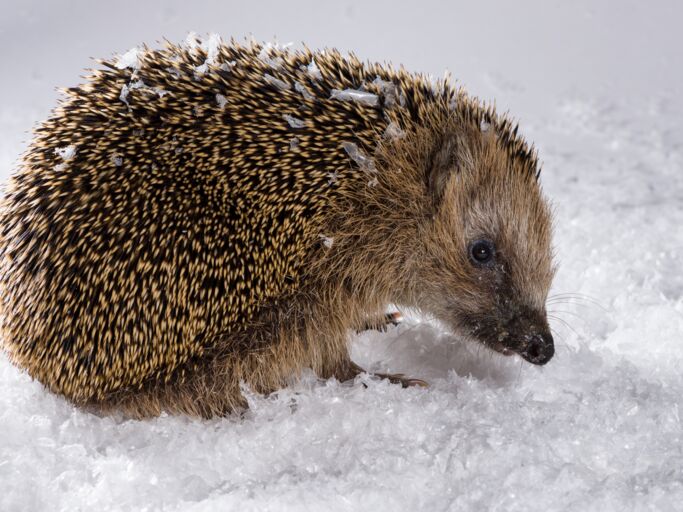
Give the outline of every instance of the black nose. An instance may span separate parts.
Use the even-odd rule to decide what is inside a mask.
[[[548,333],[546,334],[536,334],[532,336],[524,348],[518,353],[527,361],[537,365],[544,365],[553,357],[554,353],[553,337]]]

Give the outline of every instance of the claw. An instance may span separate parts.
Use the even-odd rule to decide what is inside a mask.
[[[403,320],[403,315],[399,312],[391,312],[393,313],[388,313],[376,318],[368,319],[365,323],[362,329],[357,330],[358,333],[369,330],[374,330],[382,332],[386,332],[387,328],[391,325],[396,326],[400,324]]]
[[[390,324],[396,326],[403,322],[403,317],[402,313],[398,312],[386,313],[385,318],[387,325]]]
[[[416,386],[427,388],[429,385],[427,382],[421,379],[404,377],[404,374],[382,374],[378,373],[373,375],[382,379],[386,379],[395,384],[400,384],[404,388]]]
[[[408,387],[417,386],[425,388],[429,388],[429,384],[425,381],[421,379],[413,378],[409,378],[411,379],[405,379],[407,380],[403,383],[404,387]]]
[[[402,373],[395,374],[371,373],[368,375],[381,379],[386,379],[395,384],[399,384],[404,388],[416,386],[427,388],[430,385],[425,381],[421,379],[407,377]],[[341,381],[351,380],[361,373],[366,373],[364,369],[355,363],[350,361],[343,371],[336,374],[337,378]]]

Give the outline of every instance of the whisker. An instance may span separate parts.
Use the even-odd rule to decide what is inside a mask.
[[[600,304],[599,299],[590,295],[576,292],[577,293],[559,293],[551,295],[549,298],[570,298],[579,300],[583,300],[589,302],[594,302]]]
[[[559,338],[559,342],[555,342],[554,344],[556,349],[562,348],[568,352],[571,351],[571,347],[569,345],[566,341],[565,337],[558,331],[550,327],[553,336]]]
[[[572,299],[558,298],[554,298],[547,301],[546,302],[547,305],[564,304],[575,306],[579,306],[583,308],[591,308],[595,307],[599,309],[604,312],[609,312],[609,310],[601,305],[596,303],[589,302],[587,303],[583,303],[577,300]]]
[[[571,347],[566,343],[559,343],[555,345],[556,350],[561,348],[568,352],[571,352]]]
[[[548,315],[548,318],[561,322],[578,337],[581,338],[581,335],[565,320],[560,317],[553,315]]]
[[[563,310],[558,310],[552,309],[554,310],[549,310],[548,313],[561,313],[570,315],[581,320],[585,322],[585,318],[577,313],[571,311]]]
[[[589,303],[598,307],[604,311],[607,311],[607,308],[596,298],[592,296],[586,294],[576,293],[561,293],[557,294],[554,294],[549,297],[548,302],[558,301],[556,300],[562,301],[573,302],[580,305],[582,301]]]
[[[565,339],[564,335],[555,329],[551,327],[549,327],[552,335],[553,335],[554,338],[559,338],[563,343],[565,340]]]

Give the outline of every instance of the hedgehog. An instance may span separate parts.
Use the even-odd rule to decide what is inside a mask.
[[[87,410],[142,418],[167,413],[205,417],[223,416],[247,407],[242,386],[263,394],[275,393],[308,367],[323,379],[351,380],[363,371],[348,355],[353,331],[383,319],[389,305],[417,310],[436,319],[460,337],[503,354],[515,354],[536,365],[546,364],[555,352],[544,306],[554,273],[551,212],[539,182],[540,166],[536,150],[519,134],[516,123],[445,79],[438,80],[386,64],[366,63],[335,50],[288,49],[277,45],[190,36],[182,44],[165,43],[159,50],[141,46],[98,64],[79,86],[67,89],[49,119],[36,128],[33,140],[7,184],[0,211],[0,326],[3,346],[11,361],[49,389]],[[422,380],[387,374],[381,376],[403,385],[423,384]]]

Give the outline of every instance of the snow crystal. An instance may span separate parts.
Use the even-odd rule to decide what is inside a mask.
[[[332,172],[328,172],[326,175],[328,178],[328,184],[331,185],[338,183],[339,177],[338,173],[336,170]]]
[[[333,237],[329,237],[322,234],[320,234],[319,237],[320,238],[322,243],[325,248],[330,249],[333,245],[334,239]]]
[[[482,118],[480,125],[480,127],[481,131],[485,133],[488,132],[491,126],[491,124],[487,121],[483,119]]]
[[[115,67],[118,69],[123,69],[130,68],[134,70],[138,70],[140,66],[139,59],[142,51],[136,47],[131,49],[119,57],[115,63]]]
[[[70,145],[63,147],[57,148],[53,151],[63,160],[66,161],[71,160],[75,156],[76,152],[76,145]]]
[[[385,103],[387,107],[391,107],[395,105],[399,97],[399,92],[397,86],[393,82],[384,80],[383,80],[378,76],[373,80],[372,84],[376,85],[385,99]]]
[[[296,91],[300,93],[305,99],[310,100],[315,98],[315,97],[304,85],[297,81],[297,82],[294,83],[294,87]]]
[[[197,33],[193,31],[189,31],[182,45],[189,50],[193,51],[199,48],[201,44],[201,38]]]
[[[236,65],[236,61],[235,60],[227,62],[224,62],[219,65],[219,69],[223,71],[231,71],[234,66]]]
[[[291,128],[298,129],[306,127],[306,121],[300,119],[288,114],[284,114],[283,119],[287,121],[287,122]]]
[[[209,66],[210,65],[206,62],[194,68],[195,74],[195,78],[198,78],[205,74],[208,70]]]
[[[310,77],[315,80],[322,80],[322,76],[321,72],[316,63],[314,58],[312,58],[310,63],[308,64],[307,68],[307,72]]]
[[[294,138],[290,139],[289,146],[290,144],[290,150],[294,150],[295,149],[299,146],[300,142],[299,138],[297,137],[292,137]]]
[[[265,81],[270,84],[281,90],[289,90],[291,89],[290,85],[283,81],[265,72],[264,77]]]
[[[129,85],[125,83],[122,87],[119,97],[120,100],[127,105],[130,106],[127,98],[131,90]]]
[[[148,90],[154,93],[159,97],[162,98],[166,95],[171,94],[170,92],[157,87],[147,87],[147,91]]]
[[[216,101],[220,108],[224,108],[225,107],[227,103],[227,99],[224,95],[217,93],[215,96]]]
[[[293,43],[288,43],[281,45],[276,42],[266,42],[263,46],[257,57],[268,66],[275,69],[280,69],[284,63],[282,56],[271,57],[271,52],[279,52],[286,51]]]
[[[111,158],[112,163],[116,166],[119,167],[123,165],[123,158],[119,155],[112,155]]]
[[[396,122],[392,121],[387,126],[383,135],[384,139],[394,140],[402,139],[405,135],[405,133]]]
[[[367,92],[353,89],[337,90],[339,89],[332,89],[330,98],[345,101],[352,101],[371,106],[378,106],[378,95]]]
[[[128,84],[123,84],[119,97],[119,99],[127,105],[130,106],[127,98],[131,90],[139,89],[146,86],[142,80],[138,80],[132,82]]]
[[[373,160],[362,152],[355,143],[345,141],[341,143],[343,148],[349,156],[362,170],[374,172],[376,170]]]
[[[370,180],[369,180],[367,185],[370,187],[376,187],[379,183],[377,177],[374,177]]]
[[[164,70],[166,71],[170,74],[176,79],[178,79],[182,76],[181,75],[178,69],[172,67],[168,67]]]
[[[206,58],[203,64],[196,67],[194,71],[195,79],[201,79],[202,76],[208,72],[210,66],[215,65],[222,41],[221,37],[217,34],[210,34],[208,38],[202,40],[193,48],[201,48],[206,54]]]
[[[270,57],[269,51],[265,46],[259,54],[258,58],[262,61],[268,66],[275,69],[278,69],[282,67],[283,63],[282,57],[278,56],[273,58]]]
[[[124,84],[121,90],[119,97],[120,100],[129,106],[128,98],[130,91],[140,89],[144,89],[152,92],[156,94],[161,98],[167,94],[170,94],[170,92],[156,87],[150,87],[145,84],[142,80],[134,80],[128,84]]]
[[[219,53],[222,42],[221,36],[213,32],[211,35],[202,42],[201,47],[205,52],[207,56],[206,59],[206,63],[211,64],[215,63]]]

